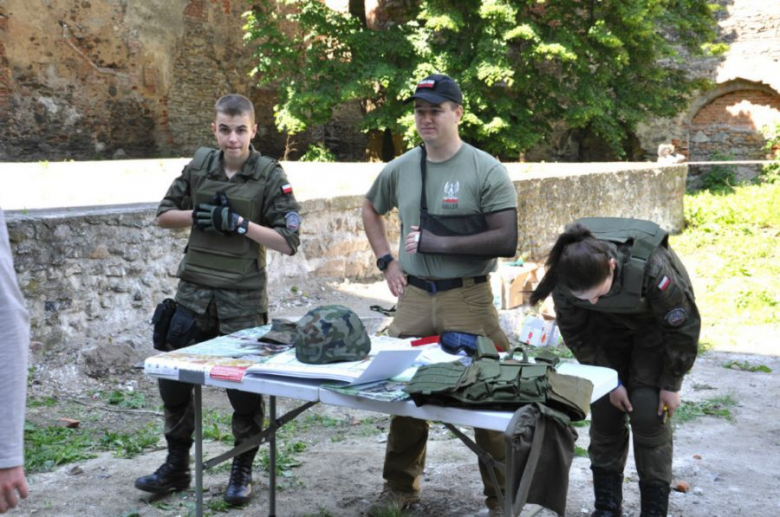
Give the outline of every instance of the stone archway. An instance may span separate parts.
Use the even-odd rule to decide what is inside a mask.
[[[780,94],[767,85],[741,80],[737,80],[721,85],[694,103],[690,112],[688,147],[689,160],[693,162],[729,159],[738,160],[760,160],[766,158],[764,128],[780,122]],[[753,177],[760,171],[761,166],[738,166],[737,175],[742,179]],[[707,172],[703,171],[691,171],[694,175],[698,172]]]

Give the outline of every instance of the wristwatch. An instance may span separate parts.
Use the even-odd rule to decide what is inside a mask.
[[[239,235],[244,235],[247,233],[248,229],[249,220],[247,218],[243,218],[243,221],[237,226],[236,231]]]
[[[380,271],[385,271],[388,267],[389,263],[394,260],[393,254],[387,254],[377,259],[376,264]]]

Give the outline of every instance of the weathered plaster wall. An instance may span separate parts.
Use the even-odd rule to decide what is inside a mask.
[[[270,155],[280,157],[291,147],[291,159],[301,155],[312,139],[331,142],[338,134],[337,154],[344,159],[362,159],[367,137],[356,128],[354,107],[345,107],[331,124],[287,141],[274,127],[273,112],[276,96],[274,89],[257,89],[248,73],[252,66],[251,50],[243,46],[242,13],[249,7],[245,0],[177,0],[130,2],[123,0],[100,0],[63,2],[47,0],[4,0],[0,6],[0,161],[26,161],[125,157],[189,156],[200,145],[213,139],[209,131],[215,99],[226,93],[243,93],[255,102],[260,130],[254,144]]]
[[[58,2],[39,0],[6,0],[0,8],[0,41],[3,45],[0,57],[6,65],[0,100],[0,159],[9,160],[62,159],[101,155],[110,156],[120,149],[131,155],[159,154],[169,136],[167,94],[175,80],[174,65],[184,31],[184,19],[181,15],[187,0],[173,0],[169,2],[128,2],[121,0]]]
[[[6,214],[17,274],[32,316],[33,341],[42,343],[43,350],[64,354],[98,353],[103,346],[119,347],[127,358],[148,351],[148,321],[156,304],[176,291],[175,274],[189,231],[166,231],[154,226],[155,204],[87,208],[11,211]],[[653,164],[599,164],[599,169],[572,166],[508,164],[517,191],[519,207],[519,253],[528,258],[546,253],[563,225],[578,217],[598,215],[625,216],[652,219],[673,232],[683,228],[682,202],[685,188],[686,166],[658,167]],[[299,164],[296,171],[287,171],[293,185],[309,185],[309,194],[302,188],[302,243],[298,254],[291,258],[269,251],[269,276],[276,282],[291,282],[309,275],[332,278],[362,280],[379,278],[372,252],[365,237],[360,214],[363,196],[377,169],[366,163],[367,170],[351,182],[346,174],[325,184],[319,164]],[[399,238],[396,216],[389,216],[390,241],[395,247]]]

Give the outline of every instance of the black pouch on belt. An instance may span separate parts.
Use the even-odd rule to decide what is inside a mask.
[[[177,303],[172,298],[166,298],[156,308],[152,318],[153,330],[153,339],[154,349],[162,351],[167,351],[166,338],[170,325],[171,320],[177,308]]]

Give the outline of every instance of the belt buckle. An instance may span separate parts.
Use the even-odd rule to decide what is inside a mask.
[[[435,281],[428,280],[424,280],[427,286],[428,286],[426,290],[432,295],[437,293],[437,287]]]

